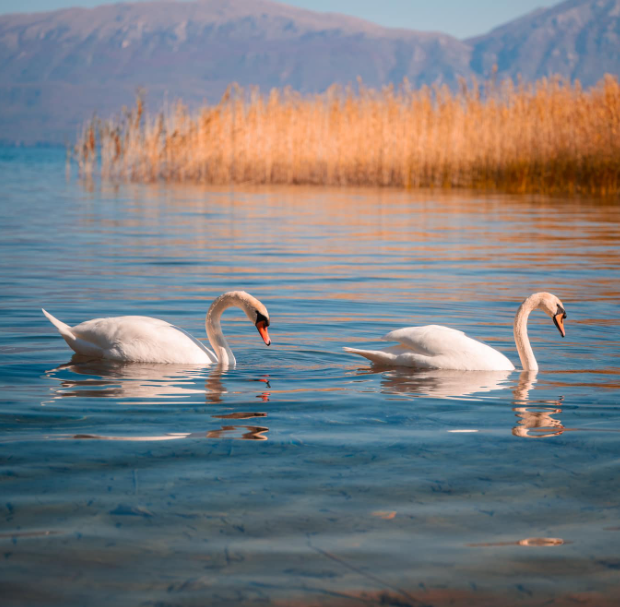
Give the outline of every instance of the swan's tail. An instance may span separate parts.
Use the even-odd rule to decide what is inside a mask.
[[[379,365],[384,364],[388,364],[392,362],[393,356],[382,351],[370,351],[362,350],[346,347],[344,347],[343,350],[349,353],[361,356]]]
[[[51,323],[55,326],[70,348],[79,354],[99,358],[103,356],[103,352],[101,348],[75,335],[70,327],[47,312],[46,310],[42,309],[42,311]]]
[[[70,341],[76,341],[76,336],[72,332],[70,327],[56,318],[50,314],[44,309],[41,310],[46,317],[57,329],[71,347]]]

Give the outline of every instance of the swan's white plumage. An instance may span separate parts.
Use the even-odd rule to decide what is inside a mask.
[[[216,356],[197,340],[181,329],[163,320],[140,316],[129,316],[92,319],[73,327],[68,326],[43,310],[44,314],[57,328],[69,346],[79,354],[112,360],[148,363],[153,362],[169,364],[181,363],[210,364],[217,361]]]
[[[469,371],[502,370],[514,370],[514,366],[507,357],[485,344],[469,337],[461,331],[442,326],[431,325],[419,327],[410,327],[394,330],[383,337],[383,341],[397,341],[400,345],[373,351],[345,348],[345,351],[363,356],[376,364],[412,367],[428,369],[445,369]]]
[[[183,330],[163,320],[141,316],[128,316],[92,319],[71,328],[42,309],[45,315],[58,330],[67,343],[76,353],[92,357],[126,362],[209,365],[213,363],[234,368],[236,361],[220,327],[220,315],[228,308],[233,306],[240,307],[257,327],[267,346],[271,343],[267,332],[269,317],[266,307],[259,301],[244,291],[232,291],[217,297],[209,309],[205,322],[209,341],[217,354],[207,348],[198,340]]]
[[[349,348],[343,348],[348,352],[365,357],[376,364],[391,366],[399,366],[428,369],[440,369],[462,371],[510,371],[516,369],[511,361],[500,352],[481,342],[471,338],[460,331],[442,326],[431,325],[420,327],[411,327],[395,330],[382,337],[387,341],[397,341],[400,345],[372,351]],[[541,310],[551,317],[564,338],[565,333],[563,321],[567,317],[562,302],[554,295],[544,292],[538,292],[525,299],[517,311],[513,325],[515,343],[524,371],[536,371],[538,367],[527,334],[527,322],[530,312],[536,309]]]

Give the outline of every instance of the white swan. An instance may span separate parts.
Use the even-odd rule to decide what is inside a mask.
[[[362,356],[379,365],[471,371],[492,371],[515,370],[514,366],[508,358],[498,351],[483,343],[468,337],[461,331],[442,326],[430,325],[431,326],[402,328],[391,332],[384,336],[382,340],[399,342],[400,345],[389,347],[381,350],[369,351],[350,348],[343,348],[348,352]],[[527,320],[532,310],[539,309],[550,315],[563,338],[565,334],[563,321],[567,316],[561,301],[555,296],[549,293],[542,292],[533,294],[522,303],[517,312],[514,321],[514,336],[520,360],[525,371],[536,371],[538,367],[527,334]]]
[[[243,291],[230,291],[216,298],[208,310],[205,321],[208,338],[214,352],[183,330],[165,321],[150,317],[129,316],[93,319],[71,328],[44,310],[44,314],[58,330],[67,343],[76,353],[94,358],[101,358],[127,362],[207,365],[218,363],[224,367],[235,368],[236,360],[222,332],[220,321],[222,313],[228,308],[234,306],[241,308],[258,330],[266,345],[272,344],[267,329],[269,322],[269,313],[260,301]]]

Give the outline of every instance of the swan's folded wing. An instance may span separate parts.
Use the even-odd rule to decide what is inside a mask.
[[[344,351],[361,356],[380,366],[399,366],[424,369],[433,368],[433,358],[428,356],[419,354],[402,345],[397,345],[379,350],[363,350],[345,347]]]
[[[76,336],[106,351],[115,347],[120,343],[126,343],[130,344],[154,336],[158,336],[172,326],[168,322],[155,318],[139,316],[123,316],[121,317],[108,317],[92,319],[75,326],[71,330]]]
[[[170,327],[182,333],[194,342],[199,348],[203,350],[213,363],[217,363],[218,361],[217,357],[213,351],[208,348],[199,340],[183,329],[174,325],[170,325]]]
[[[441,369],[468,370],[511,370],[515,367],[505,355],[484,343],[471,338],[461,331],[441,326],[432,325],[430,326],[403,328],[388,333],[383,339],[387,341],[396,341],[410,350],[417,360],[424,360],[426,366]]]
[[[106,357],[119,360],[129,360],[139,362],[164,362],[168,363],[181,362],[203,358],[207,362],[217,362],[215,355],[198,340],[185,331],[165,321],[156,318],[137,316],[127,316],[123,317],[101,318],[87,321],[72,328],[73,333],[78,337],[100,348],[106,353]]]
[[[452,353],[455,349],[460,350],[467,347],[472,340],[461,331],[442,326],[432,325],[427,326],[402,328],[395,330],[389,333],[382,338],[385,341],[395,341],[406,347],[416,353],[427,356],[437,356]]]

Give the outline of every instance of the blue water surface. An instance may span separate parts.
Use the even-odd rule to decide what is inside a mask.
[[[0,149],[0,603],[4,606],[407,605],[616,605],[620,599],[620,399],[620,205],[615,201],[366,189],[219,188],[197,185],[120,185],[81,181],[66,171],[63,150]],[[238,361],[236,370],[72,360],[70,349],[41,312],[42,307],[70,325],[101,316],[137,314],[166,319],[205,341],[204,316],[213,298],[230,289],[246,289],[269,307],[273,345],[267,348],[240,309],[226,311],[222,325]],[[512,319],[523,298],[542,289],[560,296],[568,312],[564,340],[546,315],[534,312],[528,325],[540,372],[465,373],[371,368],[366,360],[343,353],[342,346],[375,347],[392,328],[444,323],[499,348],[520,368],[512,334]]]

